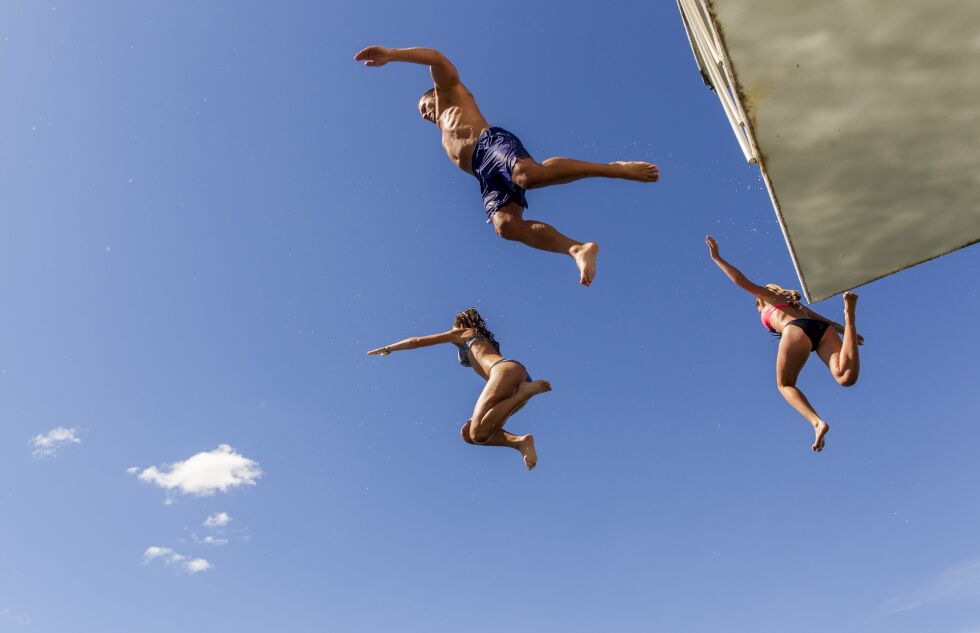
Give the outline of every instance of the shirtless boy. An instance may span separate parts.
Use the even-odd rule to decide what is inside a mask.
[[[516,136],[501,128],[491,127],[480,111],[473,96],[460,81],[457,69],[441,52],[425,48],[390,49],[371,45],[356,54],[355,59],[370,67],[379,67],[393,61],[428,65],[435,87],[424,94],[417,105],[421,116],[439,127],[442,134],[442,144],[452,162],[465,172],[473,174],[479,182],[488,219],[500,237],[521,242],[536,249],[567,254],[573,258],[580,273],[580,283],[588,287],[595,277],[598,246],[595,242],[578,242],[567,237],[548,224],[522,218],[527,205],[524,190],[566,183],[589,177],[617,178],[642,182],[656,182],[659,178],[658,166],[645,162],[592,163],[566,158],[550,158],[539,163],[532,158]]]

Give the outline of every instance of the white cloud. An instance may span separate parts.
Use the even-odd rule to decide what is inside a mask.
[[[229,539],[224,537],[225,529],[232,521],[232,517],[226,512],[220,512],[209,515],[203,522],[203,526],[221,536],[207,535],[202,538],[197,535],[197,533],[192,532],[191,535],[195,543],[209,545],[221,546],[230,543]]]
[[[219,491],[224,492],[231,488],[243,485],[254,485],[263,474],[258,463],[234,451],[232,447],[223,443],[215,450],[198,453],[183,461],[177,462],[161,470],[154,466],[142,470],[137,477],[142,481],[149,482],[167,490],[200,496],[207,496]]]
[[[138,467],[134,467],[127,468],[126,472],[130,474],[136,474],[140,472],[142,470]]]
[[[942,602],[975,600],[980,599],[980,560],[973,560],[947,569],[918,589],[907,594],[895,598],[888,602],[885,608],[888,613],[894,614],[915,609],[936,603]]]
[[[210,535],[206,536],[203,538],[198,537],[195,533],[192,533],[192,537],[195,543],[207,545],[221,546],[226,545],[229,541],[228,539],[221,537],[217,537]]]
[[[198,558],[188,561],[184,565],[184,569],[192,574],[210,570],[213,566],[206,560],[201,558]]]
[[[144,562],[149,562],[158,558],[162,559],[165,563],[170,564],[182,561],[185,557],[166,547],[150,546],[144,553]]]
[[[213,529],[220,528],[228,525],[232,519],[226,512],[219,512],[211,515],[207,517],[203,524],[206,528]]]
[[[34,436],[31,441],[35,449],[32,454],[37,458],[41,458],[55,455],[62,447],[71,444],[80,444],[81,440],[78,436],[78,430],[74,428],[57,427],[45,434],[39,434]]]
[[[182,555],[167,547],[151,546],[145,550],[143,557],[144,564],[149,563],[155,560],[160,560],[165,566],[177,566],[177,568],[188,573],[194,574],[199,572],[208,571],[213,567],[208,561],[202,558],[197,558],[188,560],[186,556]]]

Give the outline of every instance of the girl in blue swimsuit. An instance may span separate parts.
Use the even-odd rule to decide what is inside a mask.
[[[705,239],[711,258],[730,280],[756,297],[756,307],[760,313],[762,324],[772,333],[780,337],[780,341],[776,364],[777,386],[783,396],[813,427],[815,434],[812,450],[818,452],[823,450],[829,426],[816,412],[804,394],[796,385],[798,376],[811,353],[815,351],[827,366],[836,382],[845,387],[853,386],[858,378],[860,367],[858,348],[864,341],[855,328],[855,314],[858,294],[846,291],[843,296],[845,307],[845,325],[831,321],[800,303],[799,291],[784,289],[774,284],[763,286],[756,285],[720,256],[716,241],[709,235]]]
[[[545,380],[532,380],[523,365],[516,360],[504,358],[500,353],[500,347],[477,310],[470,308],[456,315],[452,329],[443,333],[410,338],[369,351],[369,355],[386,356],[393,351],[413,349],[449,342],[457,347],[458,362],[465,367],[470,367],[487,382],[477,401],[471,417],[461,428],[462,439],[469,444],[511,447],[520,452],[528,469],[533,469],[538,461],[532,434],[517,436],[502,430],[508,418],[519,410],[534,396],[551,390],[551,385]]]

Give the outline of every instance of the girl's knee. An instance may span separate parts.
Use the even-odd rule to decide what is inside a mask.
[[[489,441],[492,434],[489,430],[484,427],[478,426],[474,428],[470,425],[469,432],[469,436],[470,440],[469,443],[480,445],[485,444]]]
[[[850,387],[857,383],[857,377],[856,373],[852,372],[844,372],[844,373],[835,377],[838,384],[844,387]]]
[[[470,422],[468,421],[460,428],[460,434],[463,441],[469,444],[474,444],[474,443],[470,434]]]

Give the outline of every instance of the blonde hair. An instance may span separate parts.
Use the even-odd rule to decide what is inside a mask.
[[[765,287],[772,292],[784,298],[789,303],[797,307],[800,307],[801,295],[798,290],[790,289],[785,289],[773,283],[768,283]],[[766,302],[757,297],[756,302],[757,308],[760,308]]]

